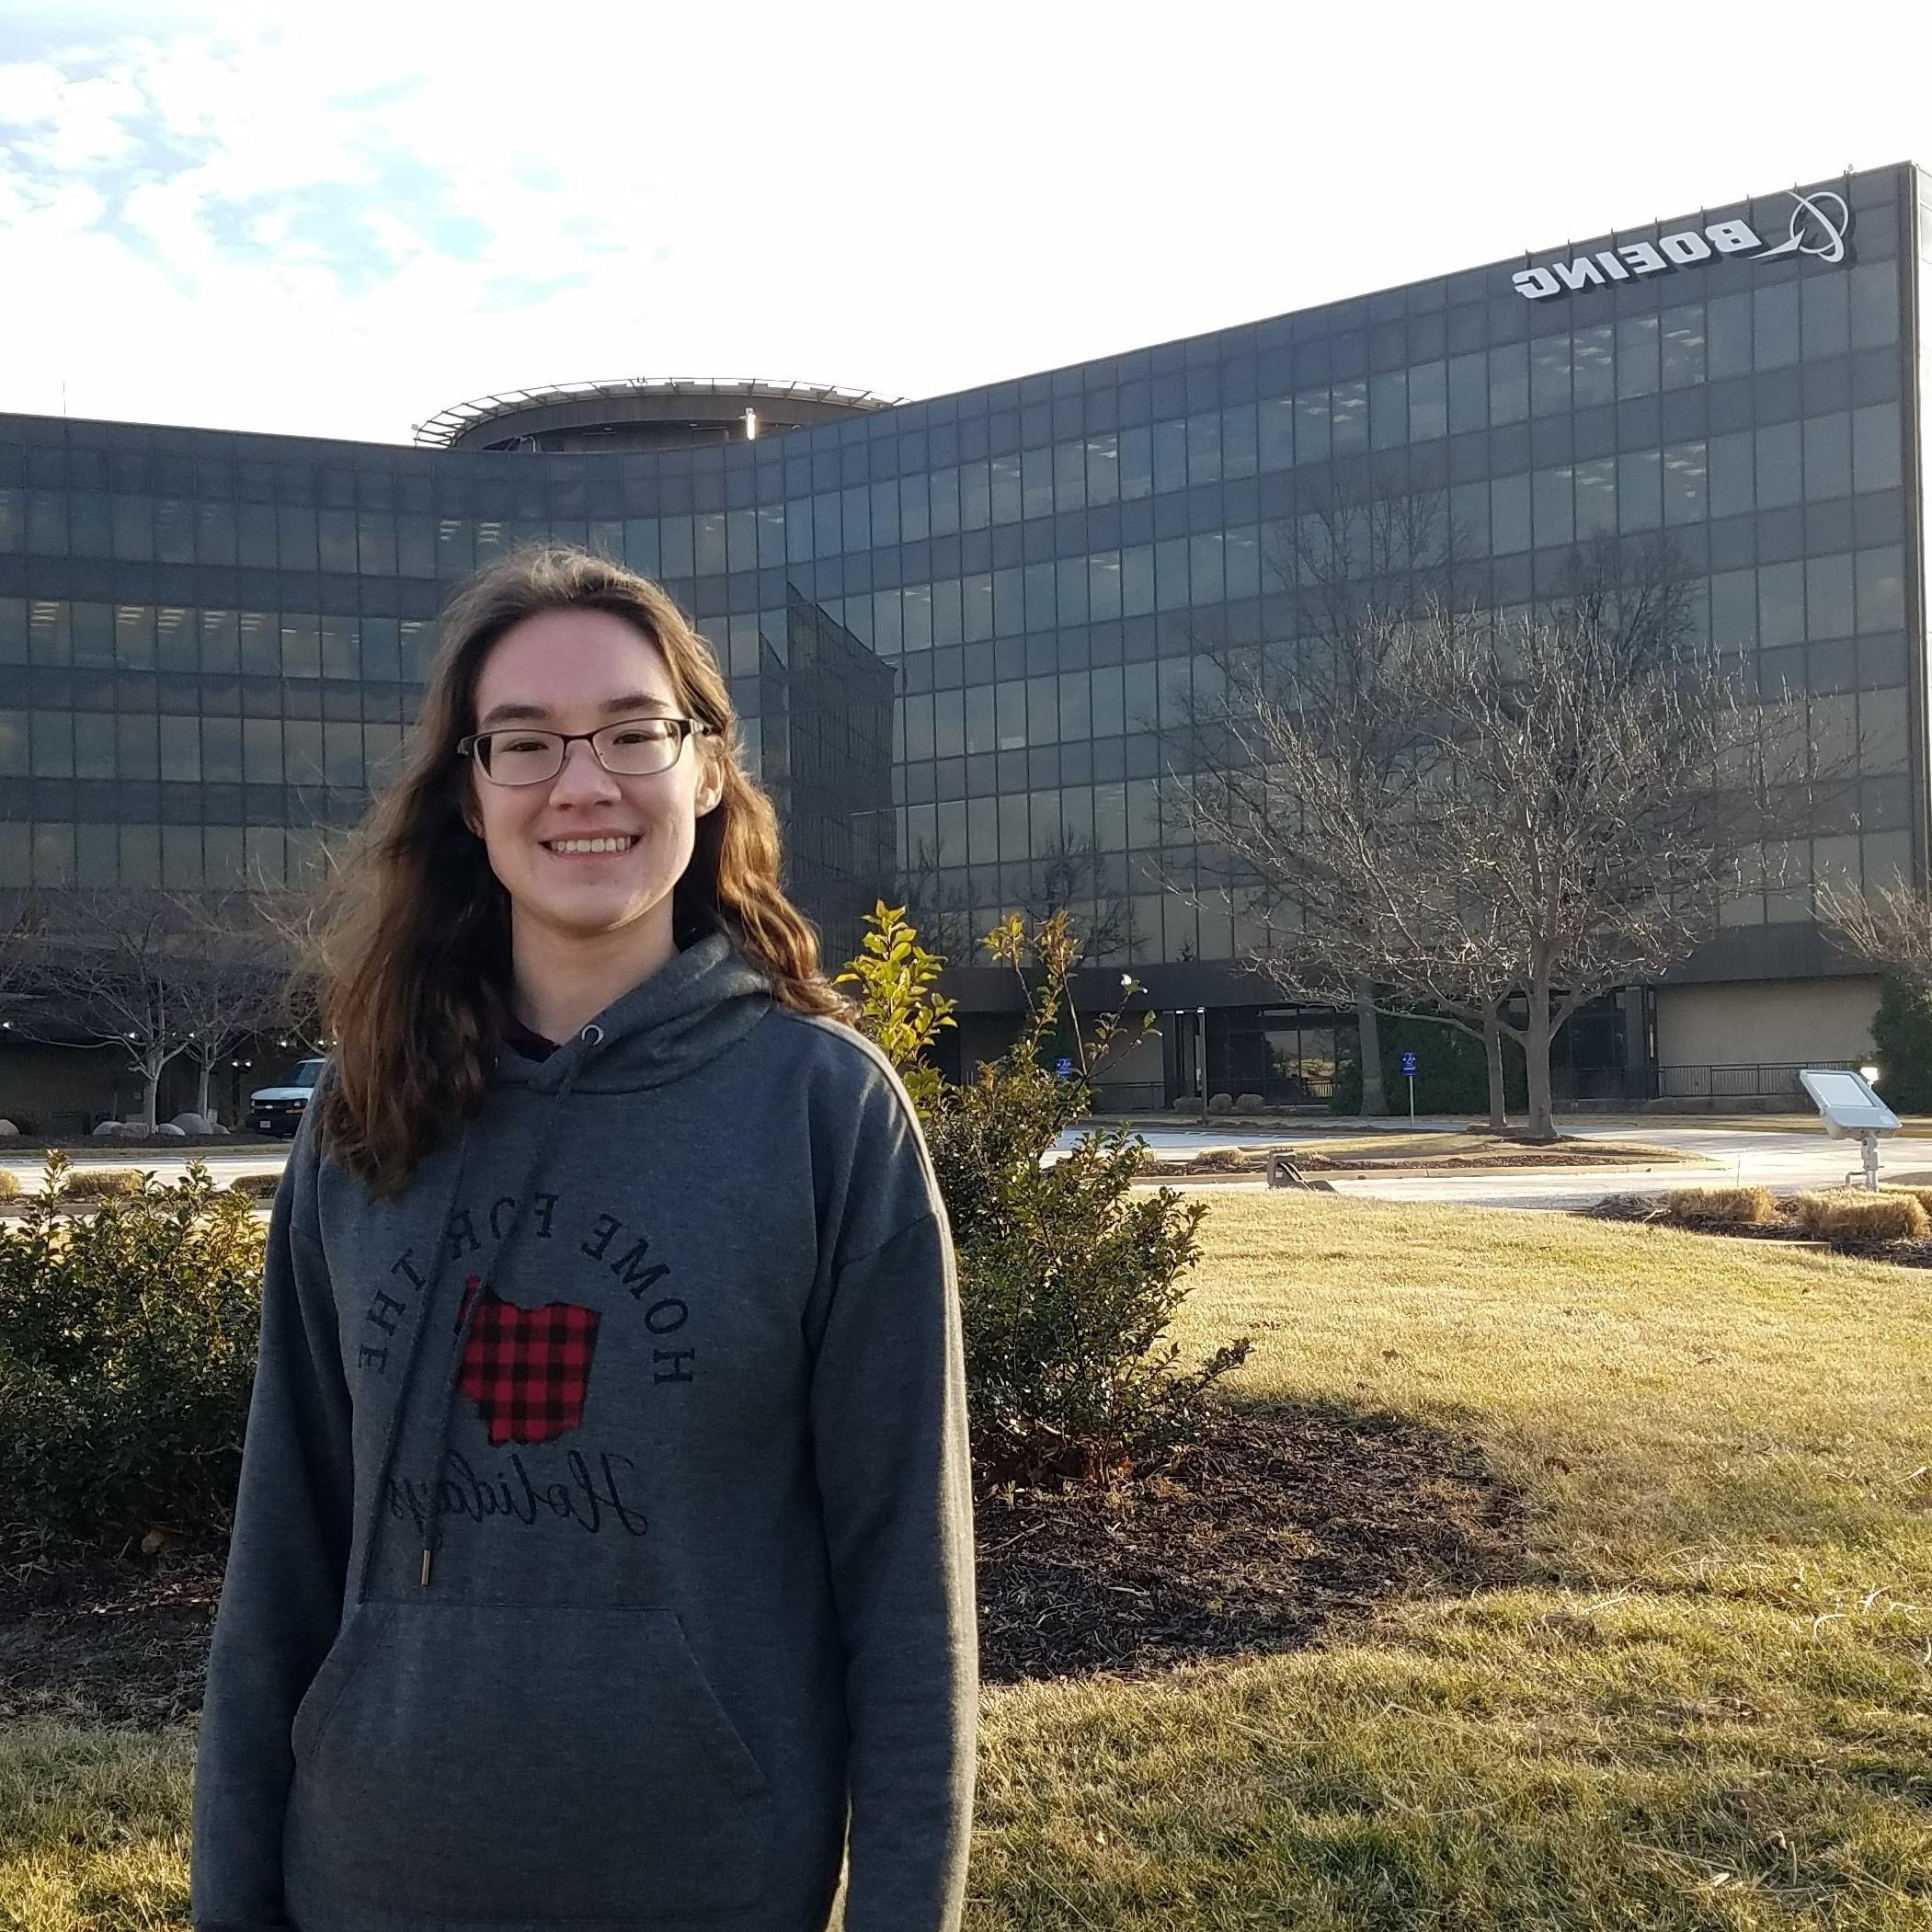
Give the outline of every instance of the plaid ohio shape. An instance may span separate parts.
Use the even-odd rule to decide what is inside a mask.
[[[493,1446],[546,1442],[579,1427],[600,1317],[599,1311],[578,1305],[555,1301],[530,1310],[504,1301],[473,1276],[467,1278],[457,1326],[471,1319],[461,1366],[459,1391],[477,1404]]]

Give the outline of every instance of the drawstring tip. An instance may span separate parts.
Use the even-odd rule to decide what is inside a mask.
[[[427,1546],[422,1553],[422,1559],[420,1577],[420,1586],[426,1588],[429,1585],[431,1572],[431,1551]]]

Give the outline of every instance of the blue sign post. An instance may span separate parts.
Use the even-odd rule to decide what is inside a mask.
[[[1415,1080],[1419,1069],[1419,1056],[1415,1050],[1406,1050],[1401,1053],[1400,1061],[1401,1071],[1408,1080],[1411,1120],[1412,1124],[1415,1118]]]

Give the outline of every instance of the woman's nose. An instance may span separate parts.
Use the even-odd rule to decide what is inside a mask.
[[[621,795],[620,789],[612,777],[597,760],[591,746],[587,740],[575,740],[566,745],[564,762],[553,784],[553,796],[563,795],[569,798],[607,798]]]

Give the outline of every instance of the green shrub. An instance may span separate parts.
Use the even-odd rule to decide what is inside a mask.
[[[142,1190],[143,1176],[133,1169],[68,1169],[65,1172],[63,1196],[71,1202],[93,1201],[121,1197],[137,1194]]]
[[[1777,1202],[1770,1189],[1760,1186],[1717,1188],[1696,1188],[1675,1191],[1666,1197],[1665,1218],[1682,1226],[1756,1226],[1768,1224],[1777,1218]]]
[[[1489,1103],[1487,1066],[1482,1040],[1457,1027],[1423,1017],[1381,1014],[1378,1025],[1385,1101],[1391,1115],[1408,1113],[1409,1083],[1400,1068],[1402,1052],[1412,1049],[1419,1057],[1414,1095],[1418,1113],[1486,1115]],[[1359,1036],[1353,1023],[1337,1028],[1338,1066],[1330,1106],[1335,1114],[1355,1115],[1362,1105],[1362,1079]],[[1523,1052],[1515,1041],[1505,1038],[1503,1045],[1506,1104],[1518,1113],[1526,1107],[1526,1079]]]
[[[1198,1432],[1211,1384],[1248,1357],[1248,1338],[1225,1345],[1191,1371],[1178,1368],[1179,1344],[1160,1343],[1187,1290],[1180,1279],[1200,1257],[1196,1231],[1206,1206],[1171,1189],[1135,1192],[1146,1149],[1131,1129],[1091,1130],[1050,1167],[1041,1161],[1061,1133],[1091,1110],[1090,1080],[1121,1029],[1107,1016],[1084,1036],[1071,1025],[1076,1077],[1062,1080],[1047,1061],[1064,1020],[1073,1019],[1066,989],[1078,947],[1063,913],[1028,932],[1016,915],[987,938],[989,951],[1021,975],[1028,1017],[1010,1051],[959,1084],[921,1080],[920,1113],[957,1252],[976,1471],[986,1481],[1103,1480],[1126,1474]],[[878,1043],[932,1036],[901,1010],[922,997],[938,965],[897,911],[880,904],[871,920],[883,944],[868,956],[898,959],[907,971],[866,977],[858,1024]],[[1038,966],[1043,983],[1027,985],[1027,966]]]
[[[60,1533],[99,1538],[165,1526],[189,1535],[217,1526],[232,1509],[258,1332],[265,1235],[245,1197],[218,1187],[199,1160],[180,1183],[105,1199],[89,1218],[61,1214],[70,1165],[59,1152],[49,1154],[43,1188],[26,1197],[23,1217],[0,1231],[0,1510]]]
[[[1918,1200],[1904,1193],[1875,1193],[1854,1189],[1834,1189],[1801,1194],[1793,1203],[1801,1229],[1812,1238],[1845,1240],[1876,1240],[1921,1239],[1932,1229],[1932,1218]]]
[[[1883,1098],[1898,1113],[1932,1111],[1932,987],[1898,974],[1887,974],[1881,981],[1879,1002],[1870,1025]]]

